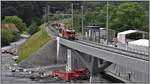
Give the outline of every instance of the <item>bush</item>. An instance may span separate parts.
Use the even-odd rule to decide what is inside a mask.
[[[29,26],[28,33],[32,35],[33,34],[37,32],[38,30],[39,32],[39,29],[35,21],[32,21],[32,24]]]
[[[2,31],[1,34],[1,45],[4,46],[9,45],[9,44],[13,39],[13,37],[12,32],[8,31]]]
[[[10,44],[12,42],[16,41],[20,38],[20,34],[18,32],[6,31],[2,31],[1,34],[1,44],[2,46],[6,46]]]
[[[13,38],[12,42],[16,41],[20,39],[20,33],[18,32],[12,32],[13,36]]]
[[[25,23],[23,23],[22,19],[17,16],[5,16],[4,21],[3,19],[3,23],[14,23],[20,32],[22,32],[26,30],[26,28],[27,28]]]

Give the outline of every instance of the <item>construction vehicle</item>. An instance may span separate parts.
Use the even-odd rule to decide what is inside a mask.
[[[59,36],[66,39],[71,40],[75,40],[75,34],[76,34],[75,30],[74,30],[70,28],[66,28],[65,25],[66,24],[60,23],[59,26]]]
[[[56,78],[59,78],[65,81],[71,81],[79,79],[85,80],[83,79],[89,79],[89,72],[87,68],[82,68],[84,69],[75,69],[71,71],[59,70],[52,70],[52,76]]]

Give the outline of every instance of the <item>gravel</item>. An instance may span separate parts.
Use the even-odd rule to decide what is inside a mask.
[[[11,71],[10,68],[12,67],[16,68],[19,66],[16,66],[12,65],[16,63],[15,62],[12,58],[13,56],[9,54],[2,54],[1,57],[1,83],[32,83],[35,81],[31,81],[29,78],[25,78],[15,77],[13,76]]]
[[[32,68],[42,66],[46,66],[54,64],[56,64],[57,49],[57,41],[55,40],[51,40],[49,41],[36,52],[34,53],[26,59],[22,61],[19,65],[20,67],[27,68]]]

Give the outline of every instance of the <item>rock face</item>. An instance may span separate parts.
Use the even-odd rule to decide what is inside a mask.
[[[47,66],[52,64],[56,64],[57,49],[57,40],[51,40],[48,42],[36,52],[34,53],[26,59],[24,60],[20,63],[19,64],[20,67],[27,68],[32,68],[40,66]]]

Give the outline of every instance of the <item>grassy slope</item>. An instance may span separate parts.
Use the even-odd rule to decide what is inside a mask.
[[[18,53],[17,53],[19,57],[17,61],[18,64],[20,62],[35,52],[42,46],[47,42],[49,42],[47,41],[51,38],[49,38],[47,33],[44,29],[44,25],[41,25],[40,27],[40,31],[39,31],[30,37],[26,42],[22,44],[20,48],[18,49]]]

